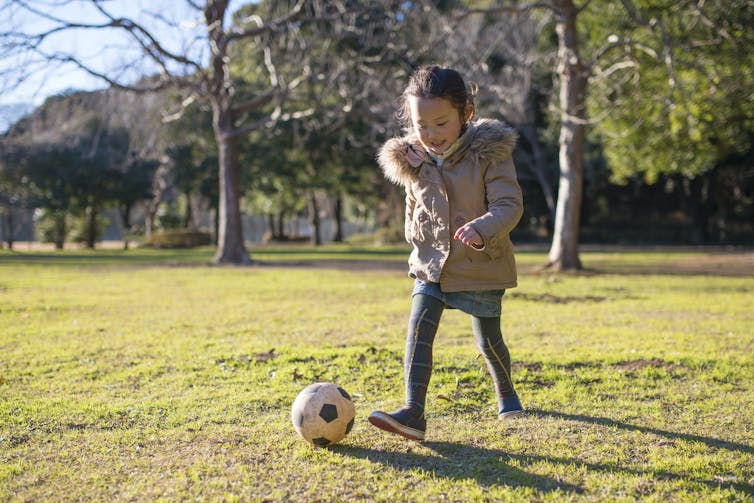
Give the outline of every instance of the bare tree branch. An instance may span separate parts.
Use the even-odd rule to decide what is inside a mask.
[[[193,94],[181,101],[180,105],[177,111],[173,112],[169,112],[163,113],[162,117],[161,122],[166,124],[181,119],[184,115],[184,113],[188,107],[196,101],[197,97]]]
[[[228,136],[232,138],[236,138],[244,136],[250,133],[260,129],[268,124],[273,121],[277,119],[277,117],[273,117],[273,114],[266,114],[265,116],[258,120],[243,127],[237,128],[231,134],[230,132]]]
[[[3,47],[6,53],[19,52],[35,53],[45,60],[65,64],[70,64],[118,89],[141,92],[162,90],[177,83],[181,88],[185,83],[176,74],[176,70],[169,70],[168,63],[174,63],[182,66],[181,75],[192,73],[197,76],[203,76],[203,69],[200,63],[183,54],[177,54],[166,49],[147,29],[130,19],[113,17],[97,0],[92,0],[91,5],[108,21],[101,23],[85,23],[67,20],[36,7],[25,0],[15,0],[12,4],[37,17],[53,24],[50,28],[36,33],[6,32],[2,34],[4,40]],[[81,58],[72,54],[46,52],[41,48],[43,44],[57,34],[75,30],[85,30],[92,31],[105,29],[122,30],[128,33],[141,49],[143,55],[156,64],[162,76],[160,84],[147,85],[131,84],[113,76],[111,70],[100,70],[88,64]],[[26,78],[20,77],[20,82]],[[130,64],[123,67],[128,68]]]
[[[168,50],[147,30],[139,24],[128,18],[115,18],[101,6],[99,1],[93,0],[93,4],[97,9],[101,13],[110,20],[108,26],[116,28],[122,28],[129,32],[153,59],[160,64],[165,64],[158,56],[164,56],[175,62],[191,67],[196,71],[202,71],[202,66],[197,62],[184,55],[174,53]]]
[[[633,49],[639,50],[647,54],[653,58],[659,61],[660,57],[654,49],[643,43],[631,39],[627,37],[622,40],[618,40],[616,36],[611,35],[608,39],[608,43],[606,45],[595,51],[590,62],[586,66],[590,69],[597,65],[599,61],[617,49],[622,49],[626,50]]]
[[[293,22],[298,20],[302,17],[303,11],[304,0],[299,0],[292,10],[287,14],[273,21],[265,23],[257,16],[252,16],[250,19],[258,25],[254,28],[250,28],[245,30],[236,29],[227,34],[228,41],[239,39],[259,36],[279,29],[288,25]]]
[[[629,16],[635,23],[648,29],[654,32],[656,28],[660,30],[663,43],[663,60],[666,66],[668,74],[668,81],[671,91],[675,88],[676,82],[674,66],[673,50],[670,39],[662,21],[658,18],[652,18],[648,20],[644,19],[633,4],[631,0],[620,0]]]
[[[124,84],[115,79],[103,72],[98,71],[84,64],[76,58],[69,56],[46,55],[47,61],[55,61],[61,63],[68,63],[73,65],[90,75],[100,79],[114,88],[127,91],[131,91],[140,93],[161,91],[178,84],[178,79],[163,79],[158,84],[152,85],[144,85]]]
[[[279,95],[279,89],[272,89],[264,93],[242,103],[232,107],[232,112],[236,117],[262,107],[270,102]]]
[[[700,2],[695,5],[694,14],[700,19],[704,25],[713,30],[717,31],[718,33],[735,47],[738,45],[735,38],[731,36],[729,32],[724,28],[717,25],[702,11],[702,2]]]
[[[271,50],[269,46],[268,46],[263,49],[264,57],[264,63],[269,75],[270,80],[272,87],[279,87],[280,83],[277,73],[277,70],[275,66],[272,61]]]
[[[626,69],[631,68],[635,68],[639,65],[635,61],[628,60],[615,63],[606,69],[597,74],[592,76],[590,80],[593,81],[597,81],[602,80],[610,76],[617,71]]]

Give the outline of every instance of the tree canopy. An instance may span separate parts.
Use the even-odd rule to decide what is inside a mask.
[[[394,225],[402,214],[399,194],[379,177],[373,155],[382,141],[401,130],[394,116],[394,103],[411,71],[421,64],[437,62],[458,68],[471,81],[479,84],[478,115],[502,118],[517,128],[521,136],[515,158],[526,198],[526,215],[517,233],[532,239],[552,238],[550,260],[560,268],[577,267],[581,226],[616,221],[626,210],[651,222],[646,201],[658,192],[673,195],[677,211],[689,217],[689,226],[701,229],[697,241],[732,239],[732,222],[745,234],[752,204],[752,73],[750,1],[736,0],[714,3],[619,0],[600,2],[561,0],[535,3],[343,1],[256,2],[230,8],[230,2],[212,0],[188,4],[205,26],[181,52],[167,44],[138,19],[119,16],[104,3],[90,2],[103,19],[101,26],[49,16],[50,30],[35,34],[17,26],[2,35],[4,54],[23,51],[42,57],[33,44],[64,30],[122,30],[139,51],[127,53],[149,60],[156,73],[122,80],[126,73],[104,72],[75,61],[110,85],[110,90],[53,97],[5,134],[0,172],[0,202],[8,209],[23,204],[46,208],[50,215],[64,207],[93,216],[103,204],[118,207],[125,223],[133,206],[144,203],[148,230],[162,200],[173,192],[185,203],[184,225],[195,225],[192,208],[215,211],[216,262],[248,262],[240,218],[245,210],[266,215],[272,236],[281,237],[284,216],[306,212],[320,242],[319,214],[331,213],[339,224],[349,204],[381,225]],[[63,167],[102,172],[102,176],[75,182]],[[7,5],[41,14],[35,3],[6,0]],[[176,28],[181,22],[166,15],[160,20]],[[50,59],[62,62],[62,51]]]

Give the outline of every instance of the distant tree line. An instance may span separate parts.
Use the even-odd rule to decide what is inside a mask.
[[[72,216],[83,241],[94,247],[102,208],[118,208],[125,228],[130,228],[134,207],[144,214],[143,233],[152,233],[168,194],[179,197],[182,215],[160,219],[159,226],[197,227],[196,213],[207,210],[215,217],[211,230],[218,246],[217,262],[248,261],[240,229],[241,213],[265,214],[272,239],[286,239],[283,223],[290,215],[308,214],[315,244],[322,241],[319,217],[326,212],[335,217],[335,240],[343,239],[342,221],[357,219],[375,224],[382,239],[400,239],[403,195],[383,181],[373,160],[376,149],[387,137],[400,133],[392,108],[410,72],[420,64],[437,62],[455,67],[480,85],[477,114],[507,120],[520,132],[515,158],[525,198],[525,213],[515,239],[552,242],[550,261],[559,268],[579,267],[579,241],[620,243],[751,244],[754,240],[754,102],[754,57],[751,52],[753,9],[748,1],[700,2],[568,1],[518,3],[421,1],[263,2],[241,6],[227,22],[228,2],[209,0],[203,5],[212,54],[207,68],[143,38],[145,54],[165,70],[126,85],[109,75],[100,75],[111,87],[107,91],[56,96],[10,128],[0,142],[0,208],[6,221],[19,206],[37,208],[48,239],[60,244],[70,237]],[[170,58],[188,62],[182,74],[168,71]],[[123,23],[97,4],[115,30]]]

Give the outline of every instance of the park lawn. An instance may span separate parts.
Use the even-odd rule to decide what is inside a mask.
[[[708,254],[700,251],[656,252],[583,251],[584,273],[555,275],[537,269],[546,257],[542,251],[519,252],[520,282],[504,296],[503,331],[514,360],[514,379],[528,414],[508,423],[497,422],[491,381],[474,346],[467,316],[447,310],[435,343],[435,367],[429,392],[427,441],[418,444],[374,430],[365,419],[374,408],[393,409],[402,402],[402,352],[411,283],[404,275],[404,248],[360,249],[332,246],[255,249],[251,255],[265,264],[249,267],[208,267],[212,250],[176,251],[149,250],[41,253],[0,251],[0,501],[111,501],[115,500],[290,501],[754,501],[754,273],[751,252],[728,255],[746,266],[737,274],[712,274],[676,265],[702,263]],[[355,428],[339,445],[325,449],[312,447],[298,438],[290,422],[290,404],[301,389],[315,381],[336,381],[353,395],[357,411]]]

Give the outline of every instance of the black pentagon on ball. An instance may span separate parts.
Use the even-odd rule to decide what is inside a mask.
[[[337,419],[338,415],[337,407],[332,404],[324,404],[321,409],[319,415],[325,422],[329,423]]]
[[[296,419],[296,423],[295,423],[299,428],[303,426],[304,420],[304,414],[300,412],[299,412],[297,417]]]
[[[331,442],[331,441],[324,437],[319,437],[311,440],[312,443],[317,446],[323,447],[328,446]]]
[[[337,389],[342,396],[348,400],[352,400],[350,396],[342,387],[338,386]]]
[[[354,419],[356,418],[352,418],[347,425],[346,430],[346,435],[350,432],[354,424]]]

